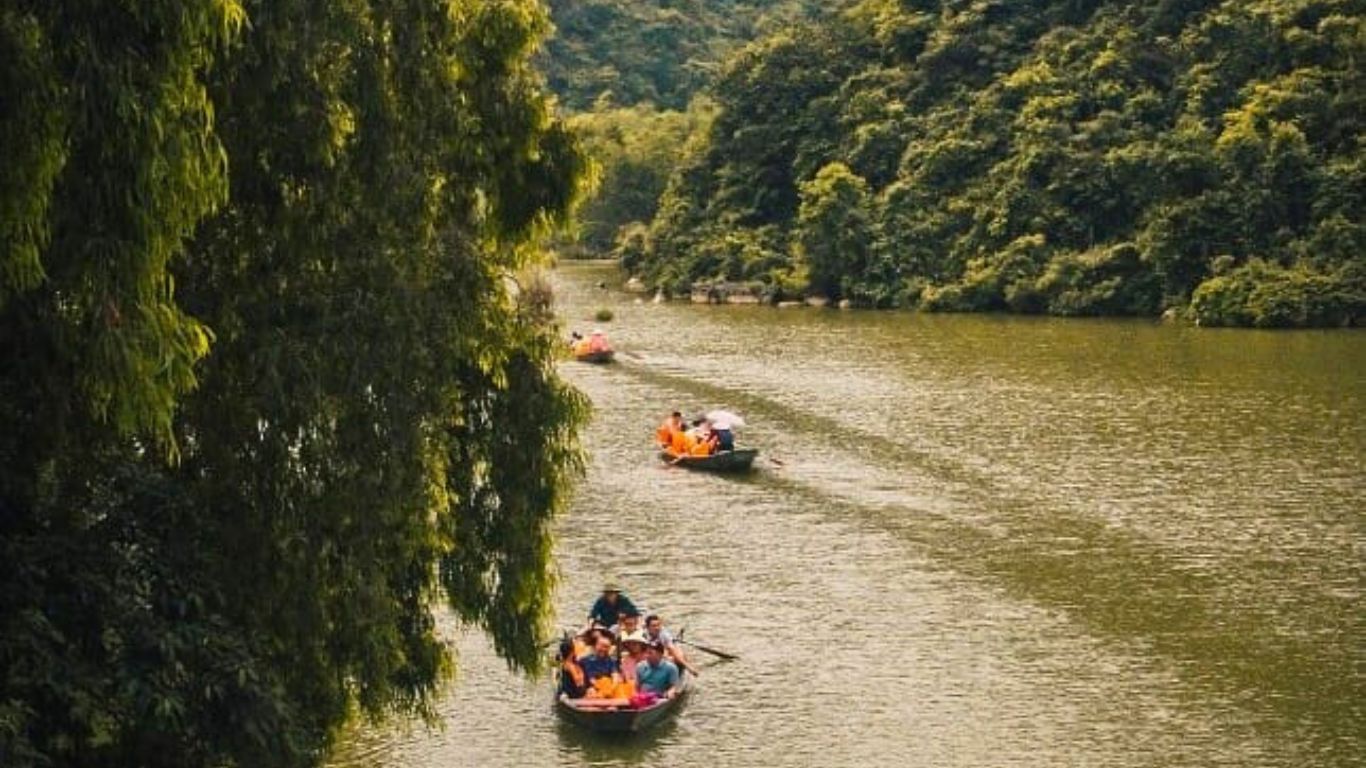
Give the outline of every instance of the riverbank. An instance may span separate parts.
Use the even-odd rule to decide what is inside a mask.
[[[653,295],[656,301],[685,300],[695,304],[763,305],[785,308],[891,309],[942,313],[990,312],[1067,317],[1146,317],[1207,327],[1282,328],[1356,328],[1366,321],[1366,267],[1332,278],[1308,272],[1256,263],[1202,282],[1190,302],[1169,306],[1115,302],[1120,285],[1106,287],[1107,302],[1058,289],[1049,277],[1026,287],[1014,284],[1004,291],[986,285],[986,280],[937,287],[925,284],[883,301],[829,298],[781,288],[764,281],[705,281],[674,285],[678,295],[633,276],[621,285],[628,292]]]

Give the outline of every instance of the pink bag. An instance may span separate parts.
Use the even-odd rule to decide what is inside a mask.
[[[646,709],[656,704],[660,699],[659,695],[653,692],[647,692],[636,693],[630,699],[630,706],[635,709]]]

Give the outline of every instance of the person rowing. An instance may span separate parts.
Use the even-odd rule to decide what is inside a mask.
[[[652,614],[646,617],[645,628],[645,636],[647,641],[662,644],[668,656],[682,668],[697,674],[697,669],[689,664],[687,657],[672,635],[663,625],[662,618],[658,615]]]
[[[621,614],[633,612],[638,615],[639,611],[632,601],[624,594],[618,586],[612,583],[607,583],[603,588],[602,594],[593,604],[588,615],[588,627],[597,626],[608,628],[617,626],[621,619]]]

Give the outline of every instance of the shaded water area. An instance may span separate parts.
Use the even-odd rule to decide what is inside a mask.
[[[698,641],[740,654],[741,661],[708,666],[680,718],[644,738],[605,740],[560,723],[550,708],[550,684],[510,675],[478,634],[458,634],[460,680],[440,705],[444,729],[405,725],[357,729],[336,752],[335,766],[867,766],[1347,766],[1366,760],[1366,629],[1361,602],[1366,545],[1366,333],[1214,331],[1144,322],[657,305],[595,284],[618,279],[611,266],[570,264],[554,276],[566,327],[587,330],[596,307],[611,307],[619,363],[601,368],[565,362],[563,374],[595,401],[589,474],[558,528],[561,624],[580,622],[604,576],[626,583],[632,596]],[[674,406],[689,412],[729,406],[749,418],[740,440],[763,451],[753,475],[729,479],[662,467],[651,451],[652,429]]]

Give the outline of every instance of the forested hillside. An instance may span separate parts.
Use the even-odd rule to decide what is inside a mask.
[[[1366,232],[1361,221],[1366,184],[1362,131],[1366,4],[1357,0],[1149,0],[1114,2],[1075,0],[866,0],[848,12],[771,35],[730,58],[710,91],[716,112],[689,141],[649,232],[625,232],[619,252],[627,269],[672,292],[709,279],[756,281],[773,298],[816,293],[866,306],[913,306],[946,311],[1003,310],[1065,314],[1156,314],[1170,307],[1187,308],[1202,324],[1319,325],[1358,322],[1366,305]]]
[[[844,0],[548,0],[557,35],[549,42],[543,59],[551,86],[570,110],[588,110],[606,94],[615,105],[653,104],[662,109],[683,110],[692,94],[713,80],[725,55],[741,43],[848,2]]]
[[[706,102],[693,104],[694,96],[715,80],[726,58],[748,41],[852,4],[845,0],[549,0],[556,32],[541,54],[541,63],[565,113],[574,115],[573,125],[600,169],[599,181],[580,212],[578,231],[558,244],[562,252],[571,256],[602,256],[610,252],[616,238],[628,227],[637,233],[653,216],[684,142],[709,111]]]

